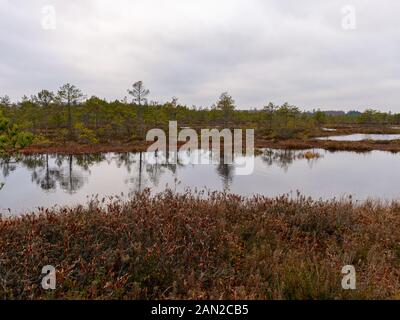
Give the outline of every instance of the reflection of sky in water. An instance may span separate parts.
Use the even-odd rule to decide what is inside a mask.
[[[151,164],[146,162],[144,152],[140,161],[140,153],[134,153],[73,156],[38,155],[24,157],[20,162],[1,163],[0,180],[6,182],[0,193],[0,212],[7,212],[6,208],[11,208],[13,213],[29,210],[39,206],[49,207],[56,205],[86,204],[89,196],[97,195],[101,197],[124,194],[126,196],[147,187],[154,192],[162,191],[167,187],[182,193],[188,187],[195,189],[225,190],[244,195],[261,194],[273,196],[291,192],[295,194],[298,189],[302,194],[316,198],[327,198],[340,197],[351,194],[360,199],[370,197],[390,199],[399,198],[398,183],[400,179],[400,170],[395,170],[400,162],[400,155],[379,151],[374,151],[369,153],[339,152],[333,153],[322,150],[316,150],[322,157],[309,160],[304,158],[301,151],[277,150],[266,149],[263,154],[256,157],[254,173],[247,176],[235,175],[235,165],[219,164],[185,164],[189,154],[180,154],[178,164],[161,163],[161,158]],[[201,157],[210,157],[207,153]]]
[[[335,136],[323,137],[316,138],[319,140],[325,140],[344,141],[352,141],[373,140],[391,140],[400,139],[400,134],[352,134],[350,135]]]

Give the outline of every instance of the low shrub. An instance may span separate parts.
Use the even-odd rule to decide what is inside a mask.
[[[7,299],[253,299],[390,299],[399,297],[400,279],[400,203],[382,203],[370,201],[355,204],[350,200],[315,201],[301,196],[294,198],[286,196],[271,198],[258,196],[247,198],[225,193],[195,193],[175,194],[169,191],[152,197],[148,190],[126,201],[116,200],[106,201],[95,199],[86,206],[57,209],[44,209],[34,214],[0,219],[0,298]],[[57,286],[55,291],[46,291],[41,288],[41,267],[52,264],[57,270]],[[357,290],[343,290],[341,268],[348,264],[354,265],[357,272]]]

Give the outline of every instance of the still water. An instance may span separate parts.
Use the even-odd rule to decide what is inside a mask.
[[[321,140],[325,140],[344,141],[352,141],[373,140],[393,140],[400,139],[400,134],[352,134],[350,135],[332,136],[315,138]]]
[[[217,164],[200,164],[196,165],[148,164],[145,160],[145,154],[142,152],[142,161],[139,153],[113,153],[77,156],[49,155],[37,155],[25,156],[18,160],[0,161],[0,182],[5,182],[0,192],[0,212],[5,213],[17,214],[43,206],[85,204],[92,195],[107,196],[123,194],[124,198],[137,191],[149,188],[155,193],[170,188],[181,193],[187,188],[197,189],[224,190],[243,195],[261,194],[271,196],[287,193],[296,194],[297,190],[305,195],[325,199],[345,197],[351,195],[356,199],[374,198],[391,199],[400,199],[400,154],[378,151],[365,153],[345,152],[331,152],[323,150],[315,150],[321,157],[310,159],[304,158],[304,151],[264,149],[262,154],[255,157],[254,171],[251,175],[243,176],[235,175],[234,165]]]

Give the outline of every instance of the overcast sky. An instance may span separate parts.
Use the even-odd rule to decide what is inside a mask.
[[[228,91],[234,98],[239,108],[259,107],[270,101],[277,103],[289,102],[305,109],[363,109],[369,107],[400,112],[400,0],[356,0],[350,1],[290,0],[65,0],[0,0],[0,95],[8,94],[14,101],[25,94],[29,96],[44,88],[55,90],[66,81],[75,84],[87,94],[109,99],[121,99],[127,95],[126,89],[135,81],[142,79],[151,92],[150,100],[165,101],[176,95],[181,103],[207,107],[216,101],[221,92]],[[342,11],[347,4],[355,7],[355,25],[350,11]],[[55,25],[51,9],[50,4],[55,10]]]

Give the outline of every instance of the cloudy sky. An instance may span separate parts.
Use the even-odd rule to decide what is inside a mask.
[[[209,107],[224,90],[234,97],[239,108],[259,107],[270,101],[277,103],[288,101],[305,109],[363,109],[369,107],[400,112],[400,0],[332,0],[328,1],[314,0],[303,1],[293,0],[84,0],[0,0],[0,95],[8,94],[14,100],[33,94],[44,88],[55,90],[64,82],[74,83],[87,94],[109,99],[121,99],[127,95],[126,90],[135,80],[142,80],[151,91],[151,100],[165,101],[176,95],[183,104]]]

